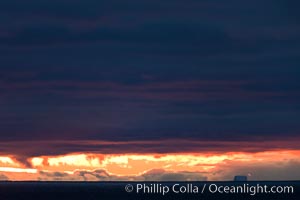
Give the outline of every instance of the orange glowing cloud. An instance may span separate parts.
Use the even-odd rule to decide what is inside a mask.
[[[32,166],[32,168],[25,168],[17,161],[7,156],[0,157],[0,174],[3,174],[11,180],[75,180],[90,181],[113,180],[165,180],[164,177],[171,177],[170,174],[174,177],[179,179],[194,180],[193,178],[201,177],[206,180],[226,180],[231,179],[234,174],[239,173],[254,175],[253,179],[259,179],[256,175],[269,168],[283,171],[289,168],[300,166],[300,150],[278,150],[276,151],[271,151],[252,153],[239,152],[215,153],[193,153],[171,154],[100,154],[82,153],[54,156],[49,156],[31,157],[28,161]],[[284,176],[279,176],[270,172],[266,179],[284,179]],[[295,178],[300,178],[300,175],[294,174]],[[286,180],[293,178],[287,176]],[[167,172],[169,176],[164,176]]]

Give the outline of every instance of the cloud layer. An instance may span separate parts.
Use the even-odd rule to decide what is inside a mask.
[[[228,181],[233,180],[233,177],[237,175],[247,175],[249,180],[260,180],[264,181],[273,180],[299,180],[300,176],[299,171],[300,163],[298,158],[286,155],[285,159],[270,160],[270,158],[263,160],[258,158],[248,162],[247,159],[230,159],[216,162],[212,167],[207,170],[198,171],[188,169],[184,171],[175,171],[171,169],[166,169],[160,168],[148,170],[142,173],[133,175],[120,175],[116,173],[107,172],[107,169],[97,169],[91,170],[79,169],[72,171],[39,170],[31,173],[23,171],[13,172],[13,170],[4,172],[0,175],[1,180],[28,180],[51,181]],[[204,164],[199,164],[195,163],[194,166],[198,165],[207,166]],[[0,168],[1,172],[5,169]],[[127,166],[131,166],[129,162]]]
[[[225,154],[232,151],[243,153],[254,153],[268,151],[280,151],[299,150],[300,117],[300,67],[300,16],[297,10],[299,3],[291,0],[271,0],[242,2],[238,0],[221,1],[217,0],[160,1],[152,0],[124,2],[120,0],[112,1],[47,0],[43,1],[29,0],[22,2],[3,0],[0,4],[0,154],[4,158],[0,167],[11,167],[5,171],[33,167],[30,159],[37,157],[61,156],[72,154],[157,154],[206,153]],[[67,179],[118,179],[101,167],[71,175],[62,170],[41,170],[40,178]],[[291,174],[283,174],[283,168],[293,172],[298,163],[291,160],[283,165],[258,163],[257,174],[268,179],[274,177],[292,179]],[[172,179],[187,179],[193,177],[187,172],[174,173],[167,171],[143,172],[138,178],[159,180]],[[230,177],[237,172],[245,173],[249,167],[230,161],[214,172],[218,178]],[[277,175],[267,171],[270,166]],[[197,174],[200,179],[209,176]],[[231,173],[230,166],[235,166]]]

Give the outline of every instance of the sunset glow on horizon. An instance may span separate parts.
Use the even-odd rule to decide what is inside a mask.
[[[300,150],[278,150],[276,151],[269,151],[253,153],[241,152],[231,152],[215,154],[208,153],[158,154],[99,154],[81,153],[53,156],[46,156],[34,157],[27,160],[31,166],[29,169],[12,157],[6,156],[0,156],[0,173],[7,177],[7,180],[15,181],[24,180],[57,181],[57,180],[72,181],[100,181],[133,180],[172,180],[177,177],[180,180],[231,180],[235,174],[233,173],[251,174],[250,180],[259,180],[261,175],[261,170],[267,170],[268,167],[278,167],[283,171],[290,167],[291,162],[300,162]],[[267,180],[284,179],[275,173],[266,174]]]
[[[68,0],[50,1],[27,0],[23,1],[0,1],[1,22],[0,33],[0,181],[20,181],[24,180],[45,181],[175,181],[179,180],[212,181],[232,180],[235,175],[248,176],[248,180],[300,180],[300,45],[299,1],[183,1],[136,0],[132,1],[72,1]]]

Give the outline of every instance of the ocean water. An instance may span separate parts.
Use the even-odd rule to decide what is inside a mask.
[[[0,182],[0,200],[103,200],[101,199],[108,200],[112,199],[116,200],[139,199],[152,199],[156,200],[163,199],[168,200],[185,199],[183,200],[195,199],[199,200],[222,199],[252,200],[257,200],[261,199],[265,200],[269,199],[274,200],[280,199],[293,200],[300,200],[300,181],[294,181],[278,182],[274,181],[262,182],[253,182],[247,181],[249,182]],[[257,190],[257,185],[269,188],[275,186],[279,188],[276,194],[271,192],[262,192]],[[293,186],[293,192],[283,192],[283,186]],[[245,193],[240,193],[242,189]],[[237,187],[239,187],[240,191],[238,191]]]

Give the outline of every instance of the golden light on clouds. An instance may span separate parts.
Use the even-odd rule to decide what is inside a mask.
[[[13,164],[14,163],[13,159],[12,159],[9,157],[0,157],[0,162],[6,164]]]
[[[28,169],[18,168],[4,167],[0,167],[0,172],[6,172],[21,173],[36,173],[38,172],[37,169]]]
[[[29,158],[28,161],[32,166],[31,168],[19,167],[24,166],[12,157],[6,156],[0,157],[0,174],[4,174],[10,180],[27,180],[26,177],[29,179],[40,180],[41,174],[50,176],[47,180],[51,180],[50,173],[57,181],[57,178],[65,177],[69,180],[78,180],[81,171],[87,174],[83,180],[102,180],[98,177],[104,177],[103,172],[107,178],[114,176],[115,179],[122,178],[137,177],[142,176],[152,170],[161,170],[165,172],[178,173],[184,172],[187,173],[200,173],[206,176],[208,180],[221,179],[220,174],[216,175],[217,172],[224,170],[222,167],[232,168],[233,169],[239,166],[250,166],[254,165],[261,166],[275,165],[281,166],[292,161],[300,163],[300,150],[283,150],[281,151],[270,151],[254,153],[233,152],[229,152],[221,154],[205,153],[207,154],[193,153],[171,154],[108,154],[99,154],[81,153],[57,156],[45,156]],[[97,177],[92,173],[101,171],[102,175],[97,174]],[[72,174],[75,177],[71,178]]]

